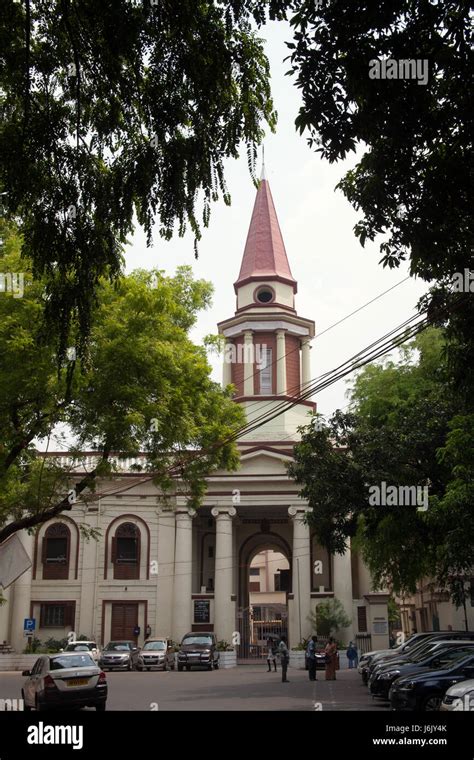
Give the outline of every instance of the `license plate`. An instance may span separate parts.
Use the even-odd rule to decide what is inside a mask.
[[[77,679],[71,679],[67,681],[67,686],[70,687],[86,685],[90,679],[86,678],[79,678]]]

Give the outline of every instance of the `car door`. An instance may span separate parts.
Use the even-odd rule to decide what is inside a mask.
[[[32,672],[31,681],[31,698],[34,705],[35,701],[36,695],[40,692],[42,687],[42,674],[44,667],[45,662],[47,658],[43,657],[37,661]]]
[[[23,686],[23,691],[25,700],[28,706],[34,706],[35,696],[35,677],[39,667],[41,663],[41,657],[35,662],[33,667],[30,672],[30,676],[28,676]]]

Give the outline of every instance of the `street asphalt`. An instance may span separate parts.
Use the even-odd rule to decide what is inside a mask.
[[[320,711],[387,711],[387,704],[372,699],[356,670],[337,671],[337,681],[324,681],[324,671],[317,671],[317,682],[309,682],[307,671],[292,669],[288,670],[289,683],[281,683],[281,671],[268,673],[265,664],[256,663],[251,665],[242,665],[232,669],[221,669],[212,672],[194,669],[190,672],[107,672],[107,679],[109,687],[107,710],[145,711],[149,710],[172,711],[194,710],[199,711],[217,711],[221,710],[240,711]],[[19,672],[0,672],[0,699],[19,698],[24,679]]]

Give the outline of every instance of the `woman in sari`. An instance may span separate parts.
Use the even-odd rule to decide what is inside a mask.
[[[336,680],[337,654],[337,645],[333,637],[330,637],[327,644],[325,648],[326,669],[325,676],[326,680]]]

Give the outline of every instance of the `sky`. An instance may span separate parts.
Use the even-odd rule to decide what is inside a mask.
[[[309,148],[305,136],[296,132],[294,124],[302,99],[293,79],[284,74],[290,65],[282,60],[289,54],[284,42],[292,37],[287,24],[272,22],[259,33],[265,40],[272,73],[272,91],[278,118],[276,134],[267,133],[265,140],[265,170],[271,189],[292,273],[298,283],[296,306],[297,314],[316,321],[316,337],[312,343],[311,360],[312,378],[328,372],[412,315],[419,297],[428,289],[426,283],[412,278],[340,325],[317,338],[317,334],[408,276],[407,264],[391,271],[379,264],[381,239],[361,247],[352,229],[360,217],[336,187],[338,181],[358,161],[354,153],[342,163],[330,164]],[[200,315],[190,337],[199,344],[205,336],[217,333],[217,323],[232,316],[235,309],[234,283],[238,275],[256,193],[248,169],[245,147],[239,159],[227,161],[225,174],[232,200],[230,208],[221,201],[213,205],[209,229],[204,230],[199,246],[199,260],[194,259],[193,234],[167,242],[159,237],[157,225],[152,247],[147,248],[144,232],[138,228],[126,251],[126,270],[158,268],[173,276],[177,265],[191,265],[195,277],[211,281],[214,287],[213,307]],[[347,384],[343,379],[315,396],[319,412],[326,416],[347,405]],[[221,362],[217,356],[209,355],[214,379],[220,383],[222,376]]]

